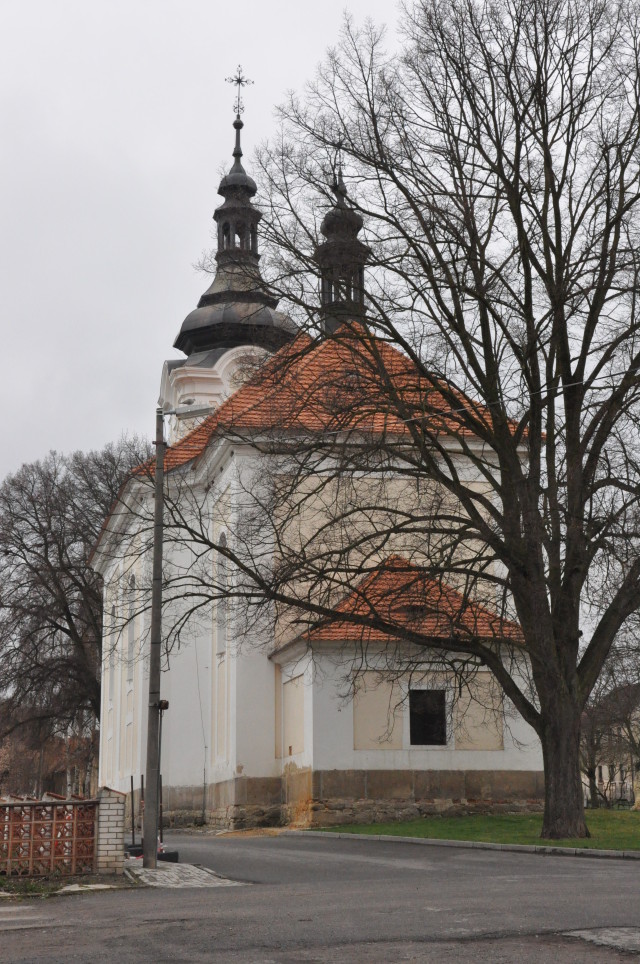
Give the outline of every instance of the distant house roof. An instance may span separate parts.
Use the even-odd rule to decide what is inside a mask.
[[[324,641],[341,641],[388,642],[401,636],[403,630],[436,640],[450,640],[454,638],[474,638],[521,643],[523,639],[521,628],[517,623],[500,616],[479,603],[469,598],[399,555],[393,555],[365,578],[341,600],[334,610],[335,617],[321,620],[301,637],[309,642]]]

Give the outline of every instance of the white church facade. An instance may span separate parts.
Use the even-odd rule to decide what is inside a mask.
[[[347,617],[365,600],[394,592],[396,600],[420,587],[422,600],[432,591],[427,577],[415,576],[400,539],[355,589],[335,604],[346,618],[276,633],[268,621],[240,619],[218,590],[230,575],[223,557],[206,556],[219,593],[173,642],[163,664],[161,695],[170,705],[163,715],[161,765],[164,812],[178,823],[199,817],[229,827],[290,823],[319,825],[448,811],[540,805],[543,795],[542,758],[536,734],[516,713],[509,713],[487,671],[479,667],[462,699],[453,675],[443,669],[406,673],[389,671],[389,639],[375,631],[367,636],[366,657],[353,672],[353,655],[364,651]],[[269,464],[261,440],[275,423],[295,435],[313,429],[313,418],[294,402],[297,385],[321,385],[324,373],[349,375],[349,350],[333,339],[312,343],[281,310],[260,276],[258,246],[259,211],[251,203],[257,187],[241,165],[240,120],[237,116],[234,164],[218,188],[225,201],[214,214],[219,231],[216,279],[183,324],[175,344],[187,357],[164,363],[160,402],[168,418],[167,489],[175,494],[186,481],[206,509],[212,545],[234,545],[253,480],[264,480]],[[145,602],[151,556],[135,506],[149,503],[149,481],[133,476],[107,522],[91,563],[104,579],[104,651],[100,737],[100,783],[125,792],[138,787],[145,767],[148,694],[148,612]],[[337,206],[325,218],[319,259],[324,271],[322,302],[328,306],[348,294],[342,312],[362,305],[362,276],[367,249],[355,238],[363,222],[347,205],[339,185]],[[344,287],[330,281],[332,244],[350,234],[357,261]],[[475,630],[495,638],[498,619],[489,609],[473,602],[464,609]],[[171,593],[166,624],[174,626],[193,599]],[[304,346],[282,381],[276,359],[293,345]],[[456,589],[439,587],[441,606],[457,606]],[[180,551],[168,540],[166,563],[180,570]],[[517,650],[518,627],[501,623],[499,630]],[[434,620],[431,634],[440,645],[446,636],[446,620]],[[212,415],[193,419],[190,409]],[[328,314],[339,325],[340,311]]]

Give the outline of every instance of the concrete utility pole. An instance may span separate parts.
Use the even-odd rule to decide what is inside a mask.
[[[149,675],[149,695],[146,770],[146,794],[143,824],[143,867],[157,868],[157,835],[158,831],[159,744],[161,657],[162,629],[162,573],[163,551],[164,471],[164,456],[165,450],[163,410],[159,407],[156,411],[156,453],[154,503],[154,530]]]

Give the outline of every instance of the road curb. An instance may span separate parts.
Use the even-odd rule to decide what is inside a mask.
[[[363,840],[373,840],[389,842],[400,842],[419,845],[469,849],[474,849],[559,856],[573,856],[606,859],[617,859],[640,860],[640,851],[619,851],[534,845],[502,844],[478,841],[468,841],[376,834],[366,834],[313,830],[289,830],[284,833],[297,836],[316,836],[343,839]]]

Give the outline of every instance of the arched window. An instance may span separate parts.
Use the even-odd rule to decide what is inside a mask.
[[[129,581],[128,623],[127,624],[127,681],[131,682],[133,678],[134,652],[135,638],[135,576],[132,575]]]
[[[218,597],[216,605],[216,654],[221,655],[226,654],[227,644],[227,630],[228,608],[227,602],[228,582],[228,559],[222,554],[217,555],[217,585]],[[221,548],[226,548],[227,542],[224,532],[218,541]]]

